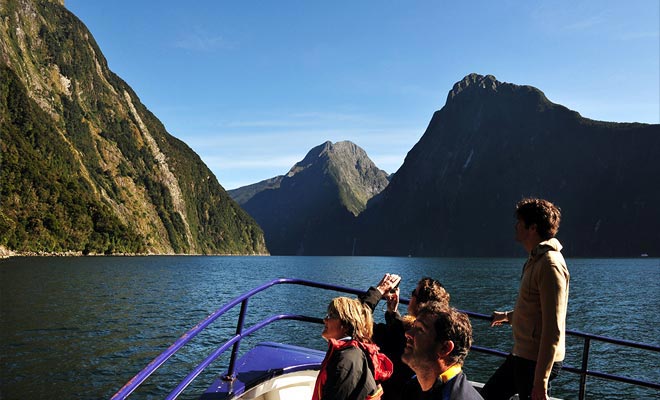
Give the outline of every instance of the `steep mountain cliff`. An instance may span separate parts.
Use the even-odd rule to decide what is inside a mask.
[[[513,238],[514,204],[524,196],[546,197],[561,207],[563,219],[558,237],[562,241],[569,256],[638,256],[643,253],[660,255],[660,231],[655,227],[660,220],[660,157],[660,126],[636,123],[614,123],[589,120],[562,106],[551,102],[536,88],[499,82],[494,77],[471,74],[454,85],[443,108],[435,113],[424,135],[409,153],[387,188],[370,202],[368,210],[360,215],[360,230],[356,235],[356,252],[360,254],[432,256],[509,256],[523,253]]]
[[[222,253],[247,254],[267,252],[261,229],[227,194],[201,160],[188,146],[170,135],[156,117],[148,111],[128,85],[108,69],[106,60],[86,27],[58,1],[9,0],[0,3],[0,125],[2,157],[0,161],[0,245],[18,251],[80,251],[84,253]]]
[[[260,225],[264,231],[268,248],[272,254],[351,254],[353,241],[349,233],[356,216],[365,209],[368,200],[385,188],[388,183],[387,174],[375,166],[363,149],[348,141],[335,143],[327,142],[310,150],[303,160],[294,165],[286,175],[229,192]]]

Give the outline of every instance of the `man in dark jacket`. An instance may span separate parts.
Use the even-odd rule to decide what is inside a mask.
[[[387,298],[387,311],[385,315],[385,324],[380,323],[374,324],[373,335],[373,342],[380,346],[380,351],[388,356],[394,365],[394,372],[390,378],[382,384],[384,391],[383,400],[406,400],[407,396],[402,390],[406,383],[413,377],[414,373],[401,359],[406,343],[405,333],[412,323],[421,304],[432,301],[439,302],[447,306],[449,305],[450,295],[439,281],[429,277],[425,277],[419,280],[415,289],[412,293],[408,307],[408,315],[403,316],[398,312],[399,298],[399,283],[402,278],[398,275],[389,273],[384,275],[377,287],[370,287],[367,292],[359,296],[360,301],[367,305],[374,311],[381,298]]]
[[[419,311],[413,327],[406,332],[406,347],[401,359],[416,373],[416,377],[409,381],[404,390],[404,396],[408,399],[417,399],[482,400],[481,396],[468,381],[462,370],[463,363],[468,353],[472,343],[472,331],[471,324],[467,315],[437,302],[431,302],[422,307]]]

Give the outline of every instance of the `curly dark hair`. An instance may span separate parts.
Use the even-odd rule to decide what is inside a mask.
[[[419,304],[433,301],[442,303],[448,306],[450,299],[450,295],[439,281],[429,277],[423,277],[418,283],[416,293],[416,297]]]
[[[473,341],[472,334],[472,327],[468,316],[454,308],[450,307],[438,302],[428,302],[419,310],[419,316],[426,314],[431,315],[435,317],[434,326],[436,333],[435,342],[442,342],[450,340],[454,343],[454,348],[448,357],[447,361],[450,365],[457,363],[462,365],[469,352]]]
[[[537,232],[543,241],[554,237],[558,233],[561,217],[561,213],[559,208],[547,200],[535,198],[525,198],[517,203],[515,214],[516,218],[524,222],[526,229],[535,224],[537,228]]]

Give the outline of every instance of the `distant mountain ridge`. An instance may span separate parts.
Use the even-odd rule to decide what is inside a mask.
[[[534,87],[501,82],[491,75],[468,74],[448,92],[445,106],[434,114],[422,138],[408,153],[404,163],[384,189],[370,192],[367,206],[353,212],[326,199],[336,197],[337,189],[319,191],[322,173],[283,184],[287,179],[314,166],[325,145],[315,148],[286,175],[230,192],[233,197],[250,188],[252,197],[240,203],[263,227],[268,241],[279,243],[269,249],[275,254],[422,256],[525,256],[513,237],[514,205],[524,197],[543,197],[555,202],[562,210],[563,219],[558,237],[565,247],[566,257],[636,257],[641,254],[660,255],[660,233],[653,222],[660,222],[660,187],[657,183],[660,170],[660,124],[600,122],[584,118],[578,113],[548,100],[541,90]],[[300,246],[279,244],[294,236]],[[346,157],[345,165],[351,165],[351,158],[337,151],[338,158]],[[317,194],[300,203],[308,191]],[[298,228],[290,229],[294,220]]]
[[[260,225],[264,230],[268,247],[272,254],[330,254],[350,252],[352,241],[346,237],[354,219],[365,209],[369,199],[384,189],[388,183],[387,173],[377,168],[362,149],[350,141],[332,143],[328,141],[310,150],[302,160],[294,165],[286,175],[230,191],[229,192]]]
[[[359,218],[360,228],[354,233],[357,254],[432,256],[509,256],[522,253],[518,244],[513,241],[513,207],[523,196],[540,196],[557,203],[562,209],[563,219],[558,237],[563,241],[568,256],[602,257],[626,257],[660,253],[660,233],[653,222],[660,222],[660,187],[657,183],[660,175],[660,125],[601,122],[587,119],[561,105],[552,103],[536,88],[500,82],[491,75],[470,74],[454,85],[443,108],[434,114],[424,135],[408,154],[402,167],[396,172],[388,186]]]
[[[0,3],[0,13],[3,23],[0,27],[0,119],[2,155],[0,177],[0,245],[19,252],[63,252],[70,251],[97,254],[134,253],[179,254],[267,254],[262,230],[227,194],[198,156],[184,143],[170,135],[127,84],[108,69],[106,60],[86,27],[58,1],[9,0]]]

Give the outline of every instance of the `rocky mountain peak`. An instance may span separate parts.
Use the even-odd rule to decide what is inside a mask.
[[[289,178],[317,163],[322,156],[327,153],[327,149],[332,146],[332,142],[327,141],[322,144],[311,149],[302,160],[296,163],[289,171],[286,175]]]
[[[303,159],[292,167],[288,174],[234,190],[230,193],[260,225],[264,231],[268,247],[272,254],[328,254],[349,253],[354,241],[346,239],[345,230],[355,221],[355,217],[365,210],[369,200],[379,193],[389,184],[388,175],[374,164],[363,149],[349,141],[332,142],[326,141],[310,150]]]
[[[473,73],[466,76],[454,85],[447,95],[446,104],[439,112],[434,122],[445,124],[451,120],[462,127],[470,127],[470,131],[475,132],[487,126],[493,121],[501,119],[504,114],[510,118],[530,118],[538,112],[553,109],[560,106],[551,102],[540,89],[527,85],[519,85],[511,83],[498,81],[493,75],[481,75]]]
[[[354,143],[349,141],[341,141],[333,144],[331,141],[327,141],[322,144],[311,149],[303,159],[292,167],[286,176],[291,177],[303,170],[320,163],[338,162],[343,163],[348,162],[355,165],[366,163],[367,161],[373,165],[369,159],[365,151]]]
[[[349,141],[342,141],[334,143],[327,141],[322,144],[311,149],[303,160],[295,164],[286,175],[286,179],[292,179],[304,172],[308,174],[321,174],[331,181],[338,187],[340,198],[348,210],[355,215],[359,214],[366,206],[368,200],[383,190],[389,183],[386,172],[381,170],[374,164],[365,151],[354,143]],[[286,185],[292,181],[285,181]],[[318,176],[319,182],[322,178]]]
[[[479,90],[491,90],[497,93],[498,87],[502,85],[493,75],[488,75],[484,76],[475,73],[471,73],[463,78],[460,82],[455,83],[451,91],[449,92],[448,101],[459,95],[460,93],[465,92]]]
[[[350,141],[341,141],[331,145],[328,149],[328,154],[331,154],[344,157],[357,158],[355,159],[364,158],[368,158],[368,157],[365,151],[354,143]]]

